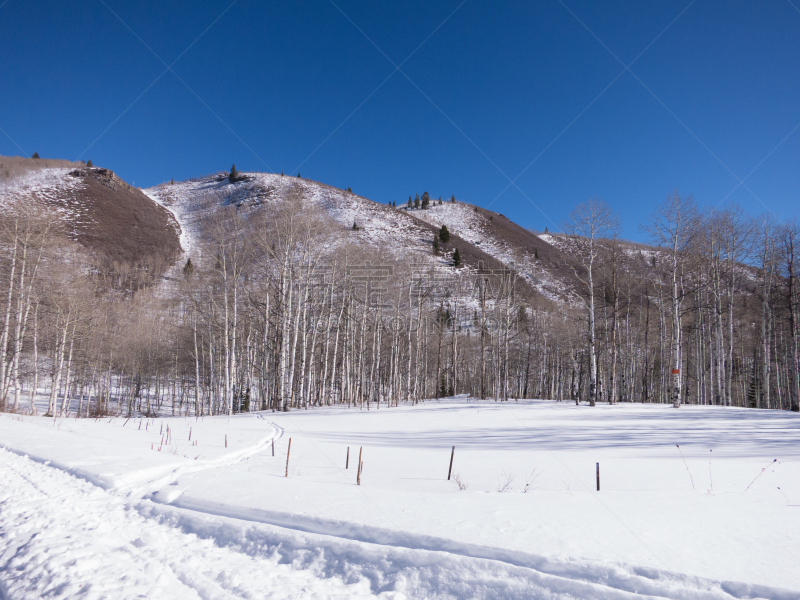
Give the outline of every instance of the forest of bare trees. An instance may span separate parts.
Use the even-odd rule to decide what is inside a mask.
[[[618,221],[605,203],[594,198],[576,207],[560,239],[573,256],[584,305],[557,305],[527,292],[513,269],[454,268],[447,273],[353,247],[297,196],[248,213],[231,206],[221,208],[204,223],[203,243],[167,282],[131,289],[123,276],[109,289],[108,275],[80,247],[54,234],[58,225],[44,213],[20,208],[2,218],[0,236],[0,409],[82,417],[110,414],[227,414],[256,410],[285,410],[341,404],[376,409],[458,394],[491,399],[545,398],[569,401],[709,404],[797,411],[799,399],[800,226],[766,217],[752,218],[734,208],[700,211],[691,198],[670,195],[643,228],[655,246],[646,248],[618,240]]]

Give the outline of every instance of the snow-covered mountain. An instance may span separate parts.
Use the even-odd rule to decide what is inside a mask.
[[[226,206],[234,205],[252,215],[272,203],[291,198],[303,203],[303,209],[323,216],[333,246],[349,244],[374,263],[386,261],[446,277],[453,273],[453,254],[457,248],[461,259],[460,272],[513,271],[519,276],[518,290],[526,296],[559,305],[580,306],[583,289],[575,273],[580,271],[568,239],[563,236],[530,232],[500,214],[460,201],[432,201],[426,209],[378,204],[351,192],[303,178],[263,173],[243,173],[232,183],[226,173],[161,184],[142,191],[129,185],[107,169],[88,167],[81,163],[0,157],[0,214],[30,202],[55,215],[66,237],[83,245],[106,264],[126,264],[135,269],[142,264],[159,263],[150,272],[176,274],[187,258],[200,253],[207,219]],[[646,268],[656,250],[625,243],[627,269]],[[435,252],[433,241],[443,224],[450,231],[450,241]]]
[[[379,204],[351,192],[306,179],[281,175],[245,172],[238,181],[231,183],[225,174],[211,175],[182,182],[170,182],[144,190],[148,196],[172,212],[182,227],[181,242],[185,252],[192,253],[202,235],[204,220],[220,207],[232,204],[253,212],[268,204],[294,195],[325,216],[331,228],[341,232],[341,240],[356,244],[369,254],[444,273],[452,273],[452,253],[458,248],[464,270],[473,271],[499,269],[514,270],[520,276],[525,293],[559,303],[575,304],[578,300],[574,272],[569,268],[570,256],[499,214],[462,202],[433,203],[425,210]],[[433,241],[442,225],[446,225],[451,235],[449,243],[442,245],[439,253],[434,252]]]

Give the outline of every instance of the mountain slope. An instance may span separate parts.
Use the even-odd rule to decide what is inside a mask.
[[[549,300],[573,304],[579,301],[573,289],[578,283],[570,267],[573,261],[565,254],[532,232],[525,229],[500,214],[471,205],[457,202],[445,202],[439,206],[433,202],[427,210],[402,208],[410,214],[438,228],[445,224],[451,233],[459,236],[507,267],[514,268],[525,281],[540,294]]]
[[[0,213],[9,214],[16,209],[34,206],[55,217],[61,231],[67,238],[80,244],[95,255],[101,269],[148,269],[156,276],[175,260],[180,250],[177,222],[167,210],[155,203],[142,192],[126,183],[108,169],[87,167],[78,163],[0,157]]]
[[[457,247],[461,258],[462,270],[477,272],[481,270],[514,269],[521,277],[517,290],[528,296],[540,296],[551,301],[574,304],[579,300],[574,291],[577,282],[570,267],[569,257],[530,232],[499,215],[461,203],[450,203],[425,210],[410,210],[378,204],[355,194],[310,180],[274,174],[241,173],[241,180],[231,183],[223,173],[181,182],[162,184],[144,191],[154,200],[173,212],[182,226],[184,251],[194,252],[203,236],[204,222],[222,206],[234,205],[249,212],[257,212],[259,208],[273,202],[293,197],[308,203],[304,208],[317,210],[324,214],[332,230],[341,232],[336,243],[352,242],[377,260],[382,257],[447,276],[453,274],[452,255]],[[442,224],[446,224],[451,232],[450,243],[442,245],[439,255],[434,252],[433,242]]]
[[[480,268],[498,268],[502,266],[498,259],[455,234],[438,255],[433,252],[433,239],[438,233],[438,228],[401,210],[375,203],[358,195],[310,180],[273,174],[251,173],[242,175],[242,180],[232,183],[223,175],[213,175],[182,182],[162,184],[144,191],[154,200],[173,212],[180,223],[183,234],[184,250],[190,252],[199,251],[199,243],[203,238],[204,222],[222,206],[234,205],[252,214],[269,203],[292,198],[305,203],[303,210],[314,210],[324,215],[331,232],[340,232],[334,238],[333,244],[353,243],[364,251],[371,260],[387,259],[406,263],[420,269],[431,269],[442,274],[453,274],[452,253],[458,247],[464,269],[476,271]]]

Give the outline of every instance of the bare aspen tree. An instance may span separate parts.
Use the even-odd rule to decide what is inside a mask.
[[[773,221],[769,216],[763,215],[759,220],[759,243],[761,247],[761,275],[762,279],[761,288],[761,368],[762,372],[761,391],[758,398],[758,408],[771,408],[771,347],[772,325],[772,312],[770,304],[777,265],[776,240],[776,233]]]
[[[601,250],[601,241],[615,233],[619,226],[617,217],[613,214],[609,206],[596,196],[577,206],[571,214],[570,219],[565,225],[565,229],[569,234],[576,249],[583,268],[583,274],[575,270],[576,276],[586,287],[585,301],[588,313],[589,388],[589,405],[595,407],[598,391],[595,301],[595,289],[594,274],[596,262]]]
[[[682,400],[682,379],[681,375],[682,359],[682,331],[681,312],[684,296],[682,276],[683,255],[689,247],[696,232],[696,209],[694,201],[691,196],[681,197],[677,191],[669,195],[651,218],[651,222],[647,229],[654,241],[668,250],[669,254],[671,315],[672,319],[672,400],[674,408],[679,408]]]
[[[786,285],[786,299],[788,307],[789,330],[788,335],[789,349],[788,372],[790,407],[793,412],[800,412],[800,364],[798,343],[800,336],[798,320],[798,314],[800,310],[800,296],[798,288],[800,284],[800,269],[798,265],[800,258],[800,225],[796,222],[791,222],[784,225],[781,232],[780,239]]]

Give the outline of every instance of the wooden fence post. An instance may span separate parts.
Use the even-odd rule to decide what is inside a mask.
[[[358,464],[357,477],[357,485],[360,485],[361,481],[361,475],[363,463],[362,460],[362,455],[363,447],[360,447],[359,454]]]
[[[447,480],[449,481],[451,479],[452,467],[453,463],[454,453],[455,446],[452,446],[451,454],[450,463]]]
[[[288,479],[288,473],[289,461],[291,446],[291,438],[289,438],[287,453],[286,466],[285,475]]]
[[[347,447],[346,465],[346,469],[349,469],[349,447]]]
[[[596,463],[596,473],[597,491],[600,491],[600,470],[599,463],[600,462]]]

